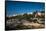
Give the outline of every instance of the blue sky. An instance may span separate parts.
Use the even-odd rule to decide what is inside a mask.
[[[44,3],[34,2],[17,2],[13,1],[10,1],[6,2],[6,15],[10,15],[9,16],[14,14],[18,14],[31,12],[43,10],[45,7]]]

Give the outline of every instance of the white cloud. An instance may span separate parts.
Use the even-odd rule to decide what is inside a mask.
[[[33,12],[29,12],[26,14],[33,14]]]
[[[13,16],[16,16],[14,13]]]

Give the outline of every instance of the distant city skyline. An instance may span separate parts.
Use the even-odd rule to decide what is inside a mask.
[[[36,11],[40,11],[45,10],[45,4],[44,3],[36,2],[24,2],[12,1],[7,1],[6,4],[6,15],[8,16],[12,15],[11,16],[15,14],[27,13],[30,13]]]

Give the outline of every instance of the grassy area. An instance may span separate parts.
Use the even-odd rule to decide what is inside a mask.
[[[37,19],[34,19],[35,18],[41,19],[42,17],[43,21],[45,21],[45,15],[43,15],[40,17],[40,16],[37,16],[35,17],[36,12],[34,12],[34,14],[28,14],[26,13],[24,15],[17,15],[18,16],[8,17],[6,18],[6,25],[7,25],[7,22],[8,20],[11,22],[11,24],[9,26],[6,26],[6,30],[10,30],[12,29],[15,30],[16,28],[18,31],[19,29],[39,29],[39,28],[44,28],[45,27],[45,22],[44,23],[39,23],[37,20]],[[26,22],[21,22],[22,20],[25,21],[26,20]],[[15,23],[17,23],[18,25],[17,26],[13,26],[16,25]],[[19,21],[20,23],[18,24],[18,22],[15,21]],[[14,19],[14,21],[12,19]],[[9,20],[9,19],[11,19]],[[14,22],[12,23],[12,22]],[[26,24],[24,25],[24,24]],[[32,19],[31,19],[32,18]],[[16,20],[15,19],[16,19]],[[18,20],[17,19],[18,19]],[[11,21],[10,20],[11,20]],[[28,21],[28,22],[27,21]],[[27,22],[27,23],[26,23]],[[33,23],[32,22],[33,22]],[[9,23],[8,23],[9,24]],[[27,24],[27,25],[26,25]]]

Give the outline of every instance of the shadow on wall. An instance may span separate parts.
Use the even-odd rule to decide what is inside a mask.
[[[16,30],[4,30],[7,31],[18,31]]]

